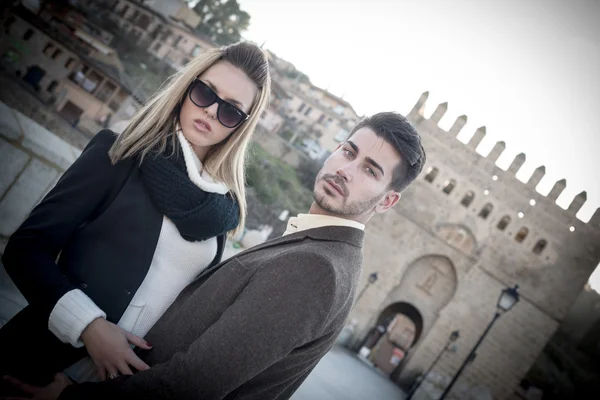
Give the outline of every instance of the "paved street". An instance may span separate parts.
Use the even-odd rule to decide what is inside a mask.
[[[339,347],[334,347],[320,362],[292,398],[292,400],[363,400],[367,399],[388,400],[403,400],[405,396],[402,391],[386,378],[356,358],[351,352]]]

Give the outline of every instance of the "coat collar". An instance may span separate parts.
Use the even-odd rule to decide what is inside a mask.
[[[359,248],[363,247],[364,231],[359,229],[345,226],[326,226],[317,228],[309,229],[270,240],[246,250],[236,254],[230,258],[216,265],[205,269],[196,279],[204,277],[220,267],[222,265],[234,259],[254,252],[260,250],[266,249],[280,245],[303,241],[306,238],[322,241],[334,241],[345,243]]]
[[[284,244],[302,241],[306,238],[322,241],[334,241],[343,242],[361,248],[363,244],[364,235],[364,231],[356,228],[343,226],[325,226],[301,231],[277,238],[270,240],[239,253],[234,256],[235,257],[251,253],[255,251]]]

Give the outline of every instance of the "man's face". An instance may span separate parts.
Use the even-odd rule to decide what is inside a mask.
[[[401,161],[401,156],[393,147],[382,138],[378,137],[371,128],[365,127],[358,130],[344,143],[339,145],[335,152],[326,160],[316,179],[313,195],[317,208],[311,210],[330,215],[337,216],[365,223],[376,212],[383,212],[395,204],[401,198],[399,193],[389,189],[394,169]]]

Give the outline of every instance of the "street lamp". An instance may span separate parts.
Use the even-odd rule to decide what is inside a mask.
[[[446,344],[442,350],[438,355],[430,366],[421,377],[417,378],[417,382],[410,391],[406,399],[407,400],[411,400],[416,393],[421,384],[426,380],[427,376],[431,371],[440,359],[444,353],[450,349],[450,345],[454,342],[459,338],[459,331],[457,330],[452,332]]]
[[[510,310],[519,300],[518,285],[515,285],[514,288],[507,288],[502,291],[497,303],[497,309],[492,320],[475,345],[459,369],[454,376],[450,383],[441,396],[439,400],[445,399],[447,395],[466,366],[474,357],[477,349],[495,322],[501,315]]]
[[[358,295],[354,304],[356,305],[366,290],[370,285],[374,283],[378,280],[378,276],[377,272],[374,272],[369,275],[369,276],[367,284],[365,286]]]

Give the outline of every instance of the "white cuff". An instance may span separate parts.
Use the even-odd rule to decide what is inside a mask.
[[[59,299],[52,311],[49,318],[48,325],[49,330],[60,340],[65,343],[69,343],[77,348],[83,347],[84,343],[80,339],[81,334],[90,323],[99,317],[106,318],[106,314],[83,292],[77,288],[68,292]]]

